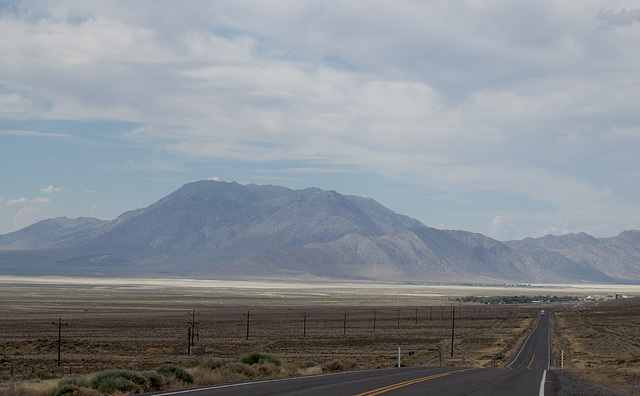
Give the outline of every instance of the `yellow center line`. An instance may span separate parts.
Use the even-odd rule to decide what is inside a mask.
[[[526,368],[529,369],[533,362],[535,357],[535,351],[530,362],[527,366]]]
[[[376,389],[366,392],[355,395],[353,396],[373,396],[377,395],[393,390],[425,381],[443,377],[456,373],[464,372],[469,370],[473,370],[473,368],[469,368],[460,370],[437,374],[425,377],[423,377],[403,382]]]

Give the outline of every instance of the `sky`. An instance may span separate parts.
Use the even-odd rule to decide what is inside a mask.
[[[150,205],[189,182],[205,179],[285,186],[294,189],[314,187],[368,197],[399,213],[414,217],[430,227],[478,232],[501,241],[582,232],[602,238],[640,227],[640,9],[637,1],[550,0],[334,1],[328,0],[274,1],[33,1],[0,1],[0,234],[12,232],[41,220],[61,216],[112,219],[126,211]]]

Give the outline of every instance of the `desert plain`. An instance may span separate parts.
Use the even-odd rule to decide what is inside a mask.
[[[280,376],[312,374],[330,370],[392,367],[398,364],[398,349],[402,366],[437,365],[503,368],[534,325],[542,309],[552,314],[553,370],[560,370],[560,352],[565,352],[564,367],[582,381],[592,381],[615,392],[640,395],[640,298],[640,287],[632,285],[449,285],[348,282],[197,280],[183,279],[115,279],[48,277],[0,277],[0,392],[4,394],[46,394],[62,377],[87,376],[110,369],[152,370],[164,364],[182,366],[194,375],[194,385]],[[234,364],[253,350],[274,355],[282,364],[277,370],[238,369],[231,377],[205,375],[199,368],[207,358]],[[580,301],[509,304],[460,303],[456,298],[472,296],[523,296],[576,296]],[[194,356],[188,354],[190,339],[193,333]],[[595,298],[585,302],[587,295]]]

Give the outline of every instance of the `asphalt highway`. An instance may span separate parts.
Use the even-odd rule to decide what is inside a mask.
[[[546,374],[550,364],[550,318],[546,315],[540,317],[534,329],[527,338],[512,361],[508,364],[506,369],[481,369],[454,367],[414,367],[334,373],[310,376],[222,385],[162,393],[164,395],[204,396],[215,395],[324,395],[337,396],[348,395],[352,396],[397,395],[487,395],[491,396],[508,395],[536,396],[545,395],[553,395],[552,376]]]

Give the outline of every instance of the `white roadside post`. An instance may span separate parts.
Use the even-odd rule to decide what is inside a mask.
[[[401,347],[398,347],[398,362],[397,367],[400,368],[401,366]]]

